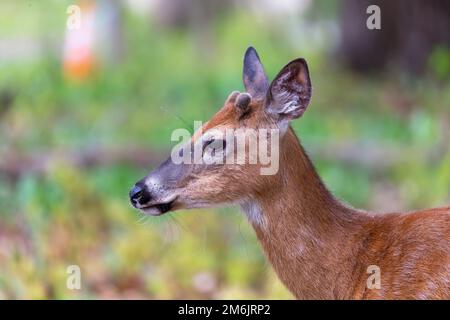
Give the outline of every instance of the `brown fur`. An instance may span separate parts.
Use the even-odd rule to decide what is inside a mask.
[[[271,184],[273,188],[258,196],[268,223],[266,228],[254,226],[259,239],[269,259],[280,278],[297,298],[318,299],[445,299],[450,297],[450,207],[407,213],[374,214],[360,211],[347,207],[334,198],[322,184],[309,160],[297,140],[291,129],[284,142],[285,146],[280,171]],[[369,265],[378,265],[381,270],[381,289],[367,289],[366,282],[369,275],[366,271]]]

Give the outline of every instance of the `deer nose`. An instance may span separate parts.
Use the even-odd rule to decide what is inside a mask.
[[[139,205],[144,205],[148,203],[151,199],[151,197],[150,192],[146,189],[145,185],[141,183],[136,183],[130,191],[129,194],[130,200],[133,206],[137,207]]]

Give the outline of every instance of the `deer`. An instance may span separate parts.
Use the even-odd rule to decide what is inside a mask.
[[[243,63],[243,76],[244,92],[233,91],[218,112],[198,129],[186,144],[188,148],[179,148],[178,153],[191,153],[194,145],[199,145],[203,150],[212,144],[219,145],[213,152],[223,156],[233,143],[214,134],[207,136],[208,132],[223,132],[228,129],[279,129],[278,149],[279,165],[275,174],[261,175],[261,163],[175,163],[171,157],[134,185],[129,194],[131,204],[145,214],[155,216],[183,209],[212,207],[224,205],[239,205],[253,228],[265,254],[280,280],[296,299],[450,299],[450,206],[419,211],[382,213],[356,209],[337,199],[323,183],[290,124],[294,120],[301,117],[309,106],[312,94],[312,87],[307,61],[301,57],[286,64],[270,83],[257,52],[252,46],[245,51]],[[369,286],[370,266],[379,271],[379,286]],[[249,148],[244,148],[248,158]]]

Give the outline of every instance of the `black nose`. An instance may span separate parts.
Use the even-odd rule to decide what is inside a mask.
[[[130,190],[129,194],[130,200],[133,205],[133,206],[140,205],[144,205],[148,203],[151,199],[150,193],[147,190],[144,184],[140,183],[138,183]]]

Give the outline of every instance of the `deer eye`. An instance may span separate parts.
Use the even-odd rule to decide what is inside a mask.
[[[215,140],[216,139],[212,138],[208,140],[204,143],[203,148],[203,152],[205,151],[207,147],[211,145]]]
[[[218,150],[225,150],[226,146],[226,141],[222,139],[218,140],[216,140],[215,145],[215,149]]]
[[[204,145],[203,146],[203,152],[207,151],[216,153],[221,151],[225,149],[226,147],[226,141],[222,139],[218,139],[212,138],[210,140],[206,141]],[[213,150],[208,150],[211,149]]]

